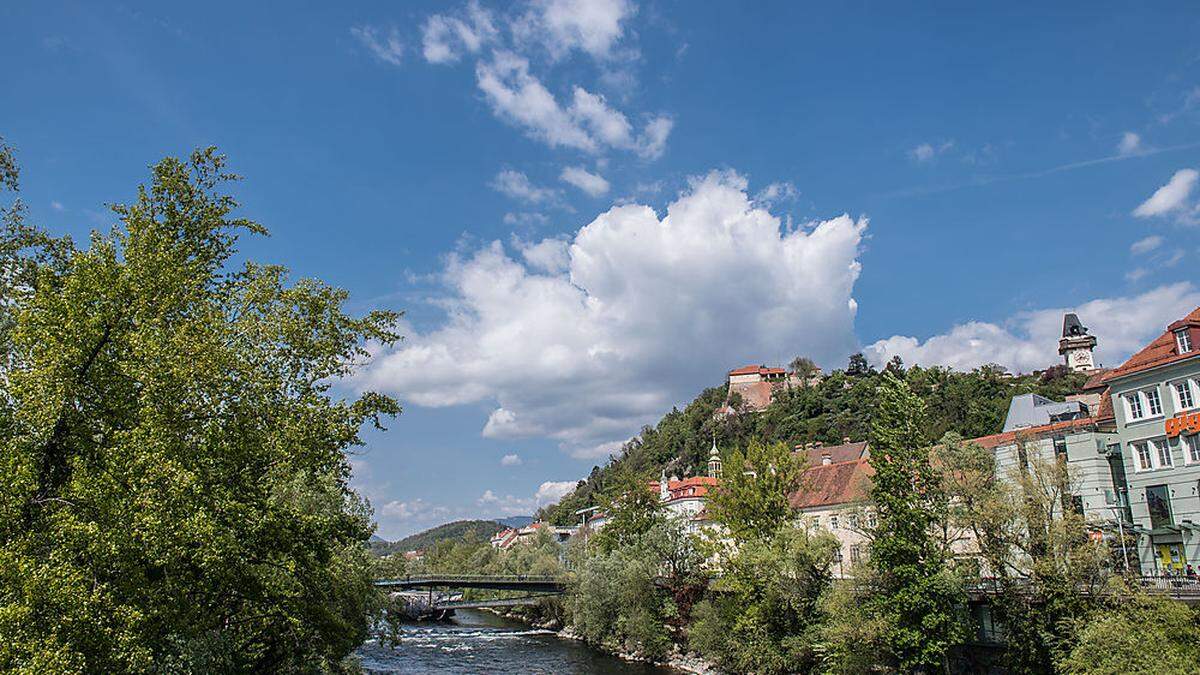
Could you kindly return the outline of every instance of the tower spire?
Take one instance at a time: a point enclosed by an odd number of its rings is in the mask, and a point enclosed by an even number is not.
[[[722,468],[722,464],[716,442],[714,431],[712,438],[712,444],[709,457],[708,466],[709,477],[714,478],[720,478]]]

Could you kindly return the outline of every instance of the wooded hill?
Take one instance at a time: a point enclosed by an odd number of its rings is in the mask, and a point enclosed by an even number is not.
[[[453,540],[458,541],[470,537],[485,541],[506,526],[496,521],[484,520],[460,520],[441,525],[409,536],[395,542],[371,542],[370,549],[377,555],[383,556],[413,550],[428,550],[441,541]]]
[[[672,409],[655,425],[646,427],[622,448],[621,454],[603,466],[595,466],[588,477],[557,504],[544,508],[538,515],[558,525],[576,522],[575,511],[600,504],[600,496],[617,483],[617,477],[627,473],[646,478],[656,478],[662,470],[680,476],[703,474],[714,436],[721,452],[733,447],[744,447],[751,439],[796,444],[819,441],[831,446],[848,437],[854,441],[867,440],[881,372],[868,365],[862,354],[855,354],[845,370],[835,370],[813,385],[792,387],[777,393],[771,405],[763,412],[714,417],[714,412],[726,401],[727,383],[706,389],[682,410]],[[1027,375],[1011,376],[1000,366],[985,366],[965,373],[942,367],[924,368],[916,366],[907,369],[897,357],[886,368],[904,379],[929,408],[929,438],[938,438],[950,430],[969,438],[1000,432],[1011,397],[1034,392],[1058,401],[1078,390],[1088,377],[1059,366]]]

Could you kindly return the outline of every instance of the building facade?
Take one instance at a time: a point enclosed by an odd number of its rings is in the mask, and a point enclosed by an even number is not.
[[[1167,327],[1163,334],[1105,377],[1115,412],[1114,450],[1120,452],[1127,481],[1126,493],[1143,574],[1179,574],[1200,562],[1200,308]]]

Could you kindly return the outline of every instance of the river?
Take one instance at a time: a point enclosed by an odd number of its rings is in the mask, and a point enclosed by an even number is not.
[[[400,646],[389,648],[371,639],[356,652],[365,671],[372,674],[395,673],[573,673],[665,675],[676,671],[625,661],[594,650],[577,641],[560,638],[551,631],[538,629],[484,612],[463,609],[449,622],[427,622],[404,625]]]

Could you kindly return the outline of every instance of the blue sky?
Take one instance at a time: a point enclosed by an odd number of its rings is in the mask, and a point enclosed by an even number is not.
[[[357,484],[375,503],[381,534],[390,539],[456,517],[526,513],[556,496],[639,428],[746,362],[781,363],[800,353],[836,368],[853,352],[964,368],[992,361],[1023,371],[1053,363],[1062,310],[1075,309],[1100,338],[1099,359],[1113,365],[1200,302],[1196,271],[1200,247],[1200,12],[1194,3],[1056,3],[1055,7],[842,4],[544,0],[519,3],[315,3],[285,8],[250,3],[16,2],[0,6],[0,133],[16,148],[24,172],[22,195],[36,221],[78,237],[112,222],[103,204],[128,199],[156,158],[216,144],[247,179],[236,188],[246,211],[273,233],[245,243],[247,254],[348,288],[355,312],[381,306],[406,310],[405,344],[386,351],[346,389],[378,388],[400,397],[406,412],[354,458]]]

